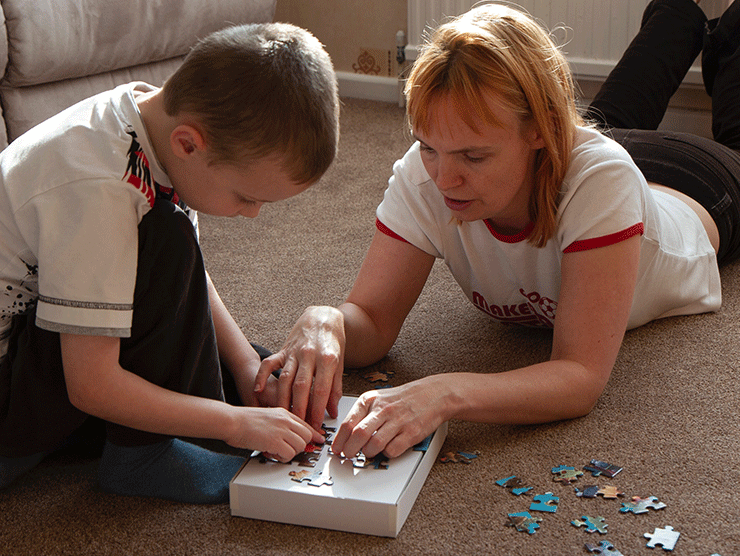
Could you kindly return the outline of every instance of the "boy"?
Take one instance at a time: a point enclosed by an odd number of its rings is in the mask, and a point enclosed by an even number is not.
[[[318,180],[335,157],[338,138],[338,98],[332,64],[321,44],[308,32],[286,24],[233,26],[208,36],[196,45],[177,72],[160,88],[133,82],[79,103],[22,135],[0,154],[0,284],[5,294],[0,303],[0,488],[5,487],[65,441],[91,414],[106,422],[106,441],[98,474],[102,489],[119,494],[149,496],[194,503],[214,503],[228,501],[228,483],[244,459],[208,451],[173,436],[221,439],[233,447],[261,450],[287,462],[310,441],[322,441],[321,434],[286,410],[258,406],[275,405],[276,383],[256,400],[252,385],[261,361],[224,306],[205,271],[197,240],[197,210],[214,215],[256,217],[262,203],[278,201],[299,193]],[[225,404],[220,363],[231,373],[242,405]]]

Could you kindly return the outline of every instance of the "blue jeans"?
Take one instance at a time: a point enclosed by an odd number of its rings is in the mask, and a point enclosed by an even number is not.
[[[706,208],[716,223],[720,234],[718,262],[724,264],[740,258],[740,117],[740,0],[736,0],[720,19],[709,21],[693,0],[655,0],[646,7],[639,31],[587,110],[587,117],[604,126],[604,131],[626,148],[648,181],[664,185],[689,195]],[[712,97],[712,128],[714,141],[684,133],[656,131],[670,100],[699,53],[702,52],[702,69],[705,87]]]

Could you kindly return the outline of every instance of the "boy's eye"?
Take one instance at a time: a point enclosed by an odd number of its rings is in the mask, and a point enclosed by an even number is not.
[[[466,153],[465,157],[468,162],[475,163],[479,163],[484,161],[486,157],[479,156],[475,156],[467,154]]]

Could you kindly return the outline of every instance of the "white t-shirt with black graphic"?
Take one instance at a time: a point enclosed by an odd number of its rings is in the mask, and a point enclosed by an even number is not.
[[[169,179],[157,161],[135,101],[135,96],[155,89],[146,83],[131,83],[82,101],[30,130],[10,144],[0,155],[0,355],[4,355],[11,317],[37,304],[37,326],[53,331],[126,337],[130,335],[138,249],[138,224],[152,206],[159,192],[173,192]],[[196,211],[189,211],[192,221],[197,225]]]

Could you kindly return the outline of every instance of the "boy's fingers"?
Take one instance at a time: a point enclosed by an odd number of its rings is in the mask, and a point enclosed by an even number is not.
[[[282,364],[282,353],[277,353],[268,357],[263,360],[255,377],[255,381],[254,392],[261,392],[264,388],[269,377],[273,372],[281,368]]]

